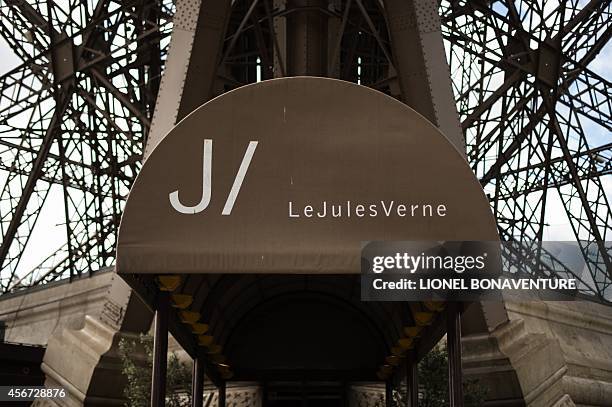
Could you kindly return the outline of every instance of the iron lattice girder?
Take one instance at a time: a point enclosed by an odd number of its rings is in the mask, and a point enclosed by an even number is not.
[[[577,76],[571,85],[572,89],[572,93],[566,93],[559,98],[559,102],[569,108],[573,109],[582,115],[603,127],[609,131],[612,131],[612,100],[609,95],[612,95],[612,84],[608,81],[598,75],[593,73],[587,69],[581,69],[581,75]]]
[[[507,179],[511,177],[517,179],[511,183],[502,183],[499,187],[504,189],[503,195],[498,195],[498,199],[509,200],[524,195],[550,188],[558,188],[570,184],[573,180],[563,175],[568,173],[565,157],[559,156],[546,161],[544,160],[535,164],[529,164],[524,167],[509,170],[499,174],[498,179]],[[571,160],[577,163],[581,163],[578,168],[579,172],[579,177],[581,181],[600,177],[604,175],[612,175],[612,142],[608,144],[585,151],[574,152],[571,156]],[[555,167],[551,172],[559,174],[559,177],[551,180],[546,178],[546,169],[550,167]]]
[[[557,190],[577,239],[584,240],[587,246],[609,236],[610,210],[600,177],[610,174],[610,144],[605,142],[590,148],[584,130],[585,123],[611,130],[610,82],[587,68],[610,39],[612,22],[611,1],[592,0],[583,5],[577,0],[564,0],[554,9],[543,2],[502,0],[498,1],[443,1],[440,10],[457,103],[468,148],[468,158],[490,196],[504,236],[541,237],[546,221],[548,192]],[[74,121],[73,129],[59,129],[67,150],[73,149],[73,154],[63,157],[56,151],[49,151],[39,177],[38,202],[44,202],[44,186],[57,182],[71,199],[78,198],[71,190],[81,190],[88,203],[79,210],[68,211],[69,223],[82,227],[73,252],[59,261],[56,255],[41,267],[58,275],[65,269],[85,270],[100,257],[112,258],[112,243],[102,246],[94,235],[113,239],[112,226],[102,225],[104,201],[116,216],[121,213],[123,195],[117,188],[105,188],[106,181],[128,187],[138,168],[138,160],[151,113],[156,84],[145,69],[160,69],[168,46],[164,44],[148,64],[138,64],[140,54],[150,54],[151,47],[141,45],[148,39],[167,34],[169,8],[156,7],[157,2],[141,1],[118,5],[112,1],[100,1],[88,6],[72,1],[85,17],[79,24],[58,7],[49,12],[39,3],[12,0],[1,8],[0,32],[25,63],[20,70],[2,78],[1,114],[11,121],[38,103],[51,100],[57,79],[74,82],[73,100],[68,105],[66,116],[77,117],[84,108],[89,119]],[[389,40],[382,3],[368,0],[337,1],[333,7],[319,10],[337,21],[337,36],[332,36],[326,74],[370,86],[399,97],[394,71],[398,52]],[[254,81],[258,57],[263,78],[287,74],[279,22],[290,12],[271,0],[238,0],[232,3],[232,14],[222,46],[221,63],[213,87],[219,92]],[[37,135],[28,141],[2,137],[0,168],[7,169],[15,181],[31,174],[31,164],[41,148],[45,126],[8,127],[4,128]],[[596,259],[590,259],[600,286],[592,291],[603,298],[609,280],[604,267],[611,257],[601,245]],[[136,47],[124,47],[121,56],[112,51],[114,33],[127,26],[138,26],[138,35],[129,38]],[[77,146],[80,142],[102,154],[95,162],[77,156],[88,152]],[[73,61],[68,67],[49,63],[53,57],[72,53]],[[89,34],[96,39],[91,47],[78,46],[74,39]],[[24,192],[13,188],[10,194],[14,203]],[[0,208],[3,227],[12,214]],[[34,219],[40,208],[33,204],[28,220]],[[47,123],[49,112],[40,112],[38,122]],[[27,242],[30,226],[23,228],[21,242]],[[78,265],[70,261],[70,257],[87,259]],[[88,229],[88,222],[95,224],[101,234]],[[129,9],[132,15],[114,18]],[[83,209],[96,206],[96,214]],[[78,174],[87,174],[86,182]]]
[[[528,33],[517,18],[508,18],[490,9],[484,14],[472,9],[465,23],[457,27],[456,20],[447,15],[442,21],[447,24],[446,39],[451,42],[460,41],[462,50],[491,65],[492,69],[501,69],[506,73],[504,83],[486,95],[485,89],[475,90],[485,97],[468,109],[461,109],[462,100],[471,97],[468,91],[473,90],[471,85],[459,93],[460,114],[464,115],[462,122],[464,130],[474,126],[477,119],[486,120],[485,114],[492,109],[509,90],[524,83],[528,75],[532,75],[536,80],[544,81],[549,87],[551,83],[565,89],[565,93],[559,92],[560,95],[567,93],[575,81],[580,80],[582,90],[576,93],[568,93],[567,97],[574,98],[582,104],[587,103],[581,97],[587,92],[596,92],[589,96],[589,101],[596,101],[600,104],[606,89],[610,89],[609,82],[588,70],[588,66],[610,39],[612,24],[609,19],[604,19],[605,30],[593,28],[594,32],[601,35],[591,36],[583,32],[572,32],[571,27],[581,26],[585,20],[590,20],[587,10],[592,10],[594,14],[612,17],[611,1],[592,0],[589,5],[576,14],[552,39],[542,41],[535,33]],[[522,61],[536,60],[543,47],[548,52],[554,51],[558,54],[554,59],[564,67],[553,81],[541,78],[543,73],[549,75],[549,70],[555,70],[552,66],[548,69],[540,69]],[[498,41],[505,39],[509,42],[515,41],[512,29],[528,37],[519,52],[508,54],[505,43],[499,44],[497,49],[482,46],[491,39],[485,38],[487,29],[499,36]],[[575,45],[566,52],[562,50],[565,37],[574,38],[573,43],[591,42],[591,48],[585,49]],[[479,27],[479,35],[470,36],[463,33],[462,29],[473,30],[472,26]],[[540,45],[533,51],[529,45],[532,40]],[[587,39],[581,41],[580,37],[587,35]],[[578,78],[583,72],[587,78]],[[604,110],[602,114],[609,117],[609,113]],[[471,49],[471,45],[481,49]],[[499,26],[505,26],[506,32]],[[584,50],[581,56],[579,50]],[[585,85],[592,83],[593,87]],[[484,73],[490,75],[491,71]],[[574,59],[579,56],[579,60]]]
[[[459,37],[469,51],[458,59],[458,64],[475,67],[482,75],[472,75],[479,80],[472,83],[467,75],[462,77],[459,105],[468,142],[468,154],[484,186],[488,188],[500,225],[507,224],[510,236],[541,238],[544,225],[546,192],[554,187],[558,189],[572,227],[578,237],[594,243],[599,247],[596,261],[591,260],[593,278],[610,280],[610,254],[603,244],[611,219],[609,206],[599,178],[610,170],[605,147],[592,150],[598,155],[591,154],[582,126],[581,115],[606,128],[609,83],[586,69],[610,38],[610,2],[592,1],[580,10],[575,2],[561,3],[557,19],[547,30],[540,28],[546,16],[536,3],[521,2],[520,6],[532,9],[517,11],[514,2],[499,2],[472,8],[467,2],[461,10],[464,19],[448,18],[447,38]],[[487,83],[496,73],[504,78],[500,86],[488,88]],[[570,110],[566,118],[559,113],[560,103]],[[505,16],[494,9],[501,4],[507,12]],[[450,17],[459,10],[452,7],[447,10]],[[595,112],[589,105],[601,108],[601,114]],[[555,91],[540,90],[552,86]],[[544,191],[539,196],[533,195],[535,191]],[[600,86],[591,88],[587,85],[596,83]],[[590,256],[584,246],[584,257]],[[505,219],[517,219],[508,224]],[[496,38],[486,37],[494,32]],[[549,137],[552,126],[554,137]],[[568,17],[566,22],[558,16]],[[570,137],[578,138],[577,144]],[[549,76],[556,71],[558,76]]]
[[[3,260],[2,283],[4,291],[15,277],[16,268],[49,189],[49,182],[56,182],[64,187],[68,237],[76,246],[70,257],[82,257],[83,251],[88,257],[84,271],[100,262],[105,266],[114,254],[114,232],[106,233],[98,245],[87,244],[84,250],[78,247],[79,241],[89,242],[91,236],[106,229],[103,218],[110,215],[116,229],[123,201],[139,166],[142,146],[154,95],[147,100],[144,87],[129,69],[142,68],[131,59],[145,48],[148,52],[168,31],[168,20],[164,22],[167,28],[162,28],[157,21],[137,20],[134,15],[137,5],[150,9],[155,5],[141,2],[115,3],[101,0],[89,12],[87,3],[69,4],[73,11],[80,8],[86,19],[59,22],[60,6],[54,3],[33,6],[24,1],[11,1],[0,8],[3,19],[0,30],[25,63],[2,78],[3,89],[0,109],[4,110],[2,125],[6,135],[3,145],[10,148],[2,151],[2,167],[9,169],[13,188],[7,189],[8,181],[4,186],[1,202],[3,239],[0,253]],[[43,116],[22,118],[41,105],[69,92],[66,108],[56,126],[50,126]],[[51,134],[46,145],[26,140],[37,133],[30,131],[37,127]],[[134,37],[126,35],[119,47],[110,45],[118,42],[119,32],[134,25]],[[20,187],[15,185],[24,174],[31,180]],[[162,55],[149,55],[159,66]],[[38,200],[29,200],[30,195],[36,192]],[[140,45],[132,51],[130,42]],[[30,78],[29,83],[21,79],[26,76]],[[32,168],[31,163],[43,163]],[[142,42],[147,35],[150,41]]]

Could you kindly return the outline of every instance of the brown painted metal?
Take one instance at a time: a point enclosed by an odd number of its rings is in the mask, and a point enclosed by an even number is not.
[[[385,406],[388,407],[392,407],[393,405],[393,384],[392,380],[389,380],[385,382]]]
[[[193,361],[192,386],[192,407],[203,407],[203,398],[205,375],[205,364],[202,356],[197,356]]]
[[[464,407],[462,373],[461,350],[461,304],[452,302],[447,305],[447,336],[448,358],[448,375],[449,401],[450,407]]]
[[[168,342],[168,323],[170,307],[169,296],[168,292],[160,292],[158,296],[157,307],[154,322],[154,336],[153,359],[151,398],[151,407],[165,407],[166,384],[167,364]]]
[[[433,125],[404,104],[368,88],[345,82],[323,78],[300,77],[266,81],[224,94],[193,112],[167,135],[146,162],[131,190],[122,221],[117,254],[117,270],[120,274],[201,273],[253,273],[356,274],[360,271],[360,240],[497,240],[497,232],[489,205],[473,172],[458,151]],[[169,194],[178,195],[181,205],[196,205],[203,197],[203,148],[206,138],[211,146],[213,167],[208,206],[179,212],[175,203],[171,205]],[[411,207],[424,203],[447,208],[443,216],[386,216],[381,201]],[[231,213],[223,214],[228,195],[248,146],[258,142]],[[377,213],[347,213],[365,203],[380,203]],[[343,203],[342,217],[333,217],[331,206]]]
[[[305,52],[287,37],[286,21],[299,13],[284,1],[258,0],[247,23],[240,26],[253,1],[187,0],[176,3],[172,1],[79,2],[73,14],[84,18],[67,18],[57,3],[8,0],[0,11],[0,34],[24,64],[1,77],[3,126],[1,170],[8,172],[10,184],[0,194],[7,207],[2,218],[2,291],[40,284],[112,264],[117,230],[126,192],[137,173],[162,71],[165,64],[164,98],[159,98],[152,140],[158,140],[181,117],[210,96],[211,82],[214,95],[255,81],[255,59],[275,60],[274,77],[286,76],[286,53]],[[556,8],[520,7],[512,1],[502,10],[485,1],[461,3],[445,0],[439,4],[426,0],[387,0],[383,1],[364,0],[329,2],[315,12],[327,21],[328,38],[324,38],[325,23],[309,38],[319,37],[327,75],[361,83],[402,99],[412,90],[416,96],[415,105],[431,105],[430,92],[437,106],[417,109],[424,114],[454,110],[434,96],[437,85],[451,92],[448,77],[431,79],[446,69],[440,39],[440,27],[454,77],[455,99],[463,125],[470,163],[490,193],[493,208],[503,235],[537,237],[548,224],[542,190],[559,190],[572,229],[581,236],[583,253],[596,286],[592,291],[599,297],[611,283],[609,254],[600,248],[595,262],[586,250],[596,245],[597,236],[607,236],[612,218],[601,177],[612,172],[610,144],[591,148],[581,116],[589,119],[597,129],[612,129],[610,82],[588,68],[612,37],[609,27],[610,0],[561,1]],[[51,185],[63,185],[67,231],[70,242],[23,278],[16,275],[17,266]],[[70,104],[58,121],[48,115],[33,115],[26,127],[10,119],[53,100],[51,83],[76,86]],[[57,133],[63,135],[64,154],[46,150],[48,143],[38,143],[50,123],[59,123]],[[550,90],[550,104],[562,132],[549,139],[549,109],[544,106],[540,85]],[[222,66],[218,66],[220,50],[228,48],[230,41],[234,44]],[[99,27],[115,27],[111,42]],[[576,150],[563,148],[570,140],[578,140]],[[82,149],[84,145],[96,155],[91,161]],[[592,191],[594,198],[584,199],[581,189]],[[43,160],[43,172],[30,164]],[[483,35],[474,35],[472,27],[481,27]],[[544,30],[553,37],[532,34]],[[169,47],[170,26],[175,28]],[[561,105],[569,114],[559,114]],[[33,180],[19,182],[25,175]],[[65,126],[75,120],[75,128]],[[63,110],[58,102],[54,111]]]
[[[306,75],[317,76],[325,76],[327,69],[327,33],[328,17],[326,13],[328,0],[287,0],[287,13],[286,32],[288,45],[286,54],[287,76],[302,76]]]
[[[413,350],[408,356],[406,360],[406,382],[407,386],[406,397],[406,407],[418,407],[418,364],[416,358],[415,352]]]
[[[452,89],[448,65],[444,61],[444,48],[437,4],[429,0],[384,0],[393,51],[393,59],[399,82],[402,100],[436,124],[443,132],[461,151],[465,151],[465,142],[461,131]]]
[[[158,100],[144,154],[145,158],[175,123],[179,121],[200,105],[212,97],[219,61],[223,58],[221,54],[231,10],[231,1],[215,0],[204,1],[188,0],[177,3],[174,33],[171,39],[170,53],[166,66],[166,71],[161,82]],[[232,43],[240,36],[234,35]]]
[[[218,407],[226,407],[227,390],[226,386],[226,382],[223,382],[219,385],[218,390]]]

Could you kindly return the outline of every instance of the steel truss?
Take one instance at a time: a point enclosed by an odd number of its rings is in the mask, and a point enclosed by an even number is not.
[[[116,233],[124,199],[137,172],[155,100],[165,52],[164,41],[171,31],[172,4],[137,1],[28,1],[8,0],[0,5],[0,33],[24,63],[0,78],[0,168],[9,173],[0,193],[0,215],[2,238],[0,249],[1,274],[0,283],[3,291],[39,284],[112,264]],[[60,185],[63,191],[67,242],[31,273],[21,276],[16,274],[21,257],[52,185]]]
[[[167,51],[174,7],[171,1],[67,1],[63,2],[10,0],[0,6],[0,33],[25,63],[0,78],[0,168],[9,174],[0,196],[1,244],[0,255],[2,292],[9,291],[91,271],[113,263],[115,237],[124,200],[137,171],[151,120]],[[443,0],[439,10],[456,101],[467,146],[467,157],[490,199],[502,238],[525,243],[543,239],[551,218],[550,201],[560,202],[588,266],[589,274],[580,276],[585,291],[599,300],[612,299],[612,265],[610,244],[612,217],[603,182],[612,172],[612,114],[611,83],[588,68],[612,36],[612,8],[610,0],[542,2],[533,0]],[[328,48],[320,74],[359,83],[402,98],[383,0],[302,0],[310,12],[324,16],[328,28]],[[278,22],[288,22],[299,7],[289,7],[281,0],[234,0],[213,88],[214,95],[262,79],[291,75]],[[63,188],[67,243],[29,274],[17,275],[17,266],[52,184]],[[539,271],[548,275],[573,273],[549,253]],[[596,140],[587,134],[594,131],[604,134]]]
[[[457,102],[468,147],[468,156],[474,170],[490,198],[503,239],[525,242],[527,247],[534,240],[542,240],[550,218],[547,214],[547,201],[556,198],[561,200],[567,219],[582,250],[589,273],[581,277],[587,290],[600,299],[612,300],[611,278],[612,268],[610,237],[612,218],[602,179],[612,172],[612,146],[609,133],[612,128],[612,105],[610,82],[591,71],[588,67],[608,42],[612,34],[611,1],[565,1],[547,9],[544,2],[526,1],[500,1],[490,3],[474,1],[444,3],[441,9],[449,52]],[[590,146],[586,128],[601,129],[607,136],[595,146]],[[566,270],[557,261],[546,262],[554,273],[563,274]]]

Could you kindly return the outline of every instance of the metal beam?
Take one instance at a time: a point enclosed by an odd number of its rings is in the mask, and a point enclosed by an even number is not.
[[[447,303],[447,337],[448,359],[448,375],[449,407],[464,407],[462,373],[461,350],[461,315],[460,304],[453,302]]]
[[[203,355],[199,355],[193,359],[192,384],[192,407],[203,407],[204,382],[205,380],[204,372],[205,364],[203,359],[204,357]]]
[[[0,266],[4,268],[9,249],[17,232],[18,227],[21,225],[22,218],[35,187],[41,175],[42,169],[46,161],[52,145],[58,134],[59,126],[72,94],[72,89],[66,89],[57,100],[57,105],[52,118],[48,126],[42,143],[24,186],[23,191],[16,206],[12,212],[12,217],[7,229],[4,233],[0,247]]]
[[[197,107],[210,99],[213,86],[216,75],[231,10],[231,2],[224,0],[179,0],[176,5],[176,9],[173,31],[169,48],[168,62],[160,84],[160,89],[144,154],[144,160],[171,128],[180,120]]]
[[[384,0],[384,3],[393,52],[394,64],[399,81],[403,101],[437,125],[441,130],[461,152],[465,152],[465,143],[461,130],[453,95],[449,69],[446,59],[441,30],[441,25],[436,3],[428,0]]]
[[[168,340],[168,324],[170,308],[169,296],[168,292],[161,291],[158,293],[157,306],[154,322],[154,337],[153,356],[151,398],[151,407],[165,407],[167,366]]]

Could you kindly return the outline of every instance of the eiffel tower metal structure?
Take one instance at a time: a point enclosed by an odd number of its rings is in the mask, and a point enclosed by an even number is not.
[[[564,223],[579,246],[588,271],[579,275],[583,293],[600,302],[612,301],[612,224],[609,196],[612,186],[612,83],[593,67],[600,65],[612,32],[611,0],[472,0],[412,1],[409,8],[400,0],[231,0],[214,2],[205,33],[201,33],[202,70],[211,72],[214,90],[202,100],[249,83],[276,77],[298,75],[307,68],[293,65],[287,52],[309,52],[309,48],[286,48],[286,40],[305,25],[319,29],[300,33],[311,42],[326,41],[325,53],[311,52],[304,60],[311,64],[306,71],[362,84],[402,99],[402,86],[427,87],[427,81],[414,72],[400,71],[412,47],[424,46],[422,65],[427,63],[427,32],[441,29],[468,160],[490,200],[502,239],[518,242],[523,254],[531,250],[530,242],[550,238],[551,224]],[[90,273],[113,264],[116,235],[127,194],[140,167],[169,50],[170,36],[189,24],[191,6],[195,15],[200,1],[100,0],[5,0],[0,3],[0,35],[23,63],[0,78],[0,294]],[[45,203],[62,196],[65,239],[41,248],[27,248]],[[550,252],[530,272],[558,275],[577,274]],[[34,269],[19,268],[27,249],[49,254]],[[424,106],[419,100],[402,100],[411,106],[435,119],[435,105]],[[203,100],[181,105],[175,119],[181,119]],[[420,45],[406,40],[406,29],[421,38]],[[208,56],[207,49],[220,50]]]

